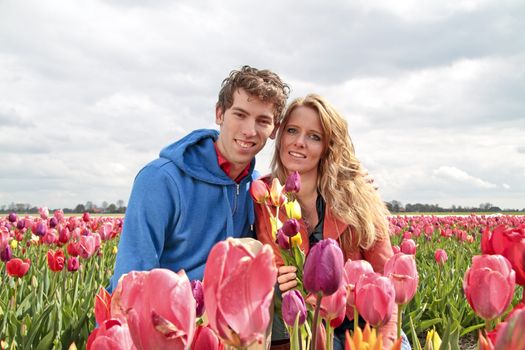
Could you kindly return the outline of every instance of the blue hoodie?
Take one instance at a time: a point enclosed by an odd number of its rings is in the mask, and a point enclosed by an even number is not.
[[[149,270],[160,267],[177,271],[184,269],[190,280],[202,278],[206,260],[211,249],[216,243],[229,237],[254,237],[253,227],[254,219],[253,203],[249,193],[255,161],[251,163],[249,175],[238,184],[228,177],[218,164],[217,155],[213,144],[218,136],[218,131],[201,129],[193,132],[162,150],[159,158],[146,165],[138,174],[135,179],[126,213],[110,289],[114,290],[121,275],[133,270]]]

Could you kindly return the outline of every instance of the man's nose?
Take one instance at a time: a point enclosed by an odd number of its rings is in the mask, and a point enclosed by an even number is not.
[[[255,120],[254,120],[251,118],[246,118],[245,122],[244,120],[242,131],[243,135],[247,136],[248,137],[252,137],[256,135]]]

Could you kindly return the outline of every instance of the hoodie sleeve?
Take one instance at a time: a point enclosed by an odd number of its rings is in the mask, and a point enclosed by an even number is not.
[[[172,178],[165,172],[161,166],[148,165],[140,171],[135,179],[124,220],[124,225],[119,244],[113,276],[111,280],[110,292],[115,289],[119,279],[122,275],[133,270],[142,271],[150,270],[160,266],[160,261],[164,247],[166,232],[171,232],[178,218],[180,207],[177,203],[179,197],[177,188]]]

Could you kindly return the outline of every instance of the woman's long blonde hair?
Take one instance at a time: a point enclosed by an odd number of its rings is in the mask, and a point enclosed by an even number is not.
[[[318,166],[317,188],[334,216],[349,225],[354,235],[349,232],[342,234],[340,244],[343,249],[359,246],[363,249],[368,249],[376,239],[380,239],[388,234],[387,208],[375,189],[370,185],[360,173],[362,169],[359,161],[355,156],[354,147],[348,132],[347,122],[324,97],[314,94],[310,94],[305,97],[296,99],[288,106],[281,122],[279,131],[276,138],[275,149],[271,165],[272,175],[278,178],[284,183],[287,176],[286,170],[279,157],[282,135],[292,111],[299,106],[310,107],[318,113],[324,134],[324,151]]]

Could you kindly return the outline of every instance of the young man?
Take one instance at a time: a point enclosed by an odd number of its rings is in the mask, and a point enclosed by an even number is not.
[[[161,150],[160,157],[147,165],[138,173],[133,186],[127,209],[110,289],[114,290],[121,275],[133,270],[149,270],[160,267],[177,271],[184,269],[190,280],[202,279],[205,263],[210,250],[216,243],[229,237],[255,237],[253,230],[254,218],[253,203],[249,193],[255,161],[254,157],[264,146],[269,137],[274,138],[279,119],[285,106],[290,88],[273,72],[245,66],[233,72],[223,81],[216,108],[216,121],[221,131],[200,129]]]

